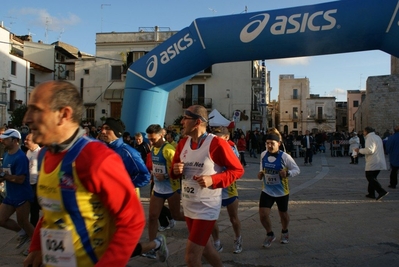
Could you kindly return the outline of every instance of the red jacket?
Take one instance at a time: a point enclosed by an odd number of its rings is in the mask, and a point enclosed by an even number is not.
[[[100,142],[91,142],[84,147],[75,161],[77,174],[83,186],[89,191],[99,196],[102,202],[108,209],[116,224],[116,232],[109,238],[111,239],[107,250],[99,260],[95,266],[98,267],[102,266],[106,267],[113,266],[126,266],[142,234],[145,224],[144,210],[138,197],[120,156]],[[63,152],[54,154],[47,151],[43,161],[46,173],[49,173],[55,169],[67,152]],[[34,251],[41,250],[40,238],[41,218],[36,227],[29,250]]]
[[[245,152],[246,148],[246,142],[245,138],[240,138],[237,142],[237,148],[239,152]]]

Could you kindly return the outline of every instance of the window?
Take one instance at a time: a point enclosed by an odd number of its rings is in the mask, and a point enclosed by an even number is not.
[[[116,118],[120,118],[121,116],[121,114],[122,102],[110,102],[110,113],[111,111],[110,117]]]
[[[296,129],[297,129],[297,127],[298,123],[296,122],[293,123],[293,128]]]
[[[95,112],[94,107],[88,107],[86,110],[86,120],[92,124],[93,126],[94,124],[94,116]]]
[[[342,117],[342,125],[345,126],[347,125],[347,118],[346,117]]]
[[[10,111],[14,111],[16,107],[15,106],[16,95],[16,91],[12,90],[10,90],[9,101],[9,109]]]
[[[113,65],[115,66],[111,66],[111,80],[115,80],[119,81],[121,80],[121,76],[123,67],[122,65]]]
[[[16,62],[15,61],[11,61],[11,75],[16,75]]]
[[[298,119],[298,107],[293,107],[293,119]]]
[[[323,107],[317,107],[317,119],[323,119]]]
[[[31,72],[30,77],[30,86],[33,87],[35,86],[35,74],[32,74]]]
[[[358,100],[354,100],[353,103],[353,107],[358,107],[359,105],[359,101]]]
[[[127,67],[128,67],[133,63],[146,54],[148,52],[142,51],[132,51],[127,54]]]
[[[293,89],[293,99],[298,99],[298,89]]]
[[[89,75],[90,74],[90,70],[88,69],[84,69],[84,73],[85,75]]]
[[[193,84],[191,85],[186,85],[186,98],[187,100],[191,100],[191,105],[204,105],[204,90],[204,84]]]

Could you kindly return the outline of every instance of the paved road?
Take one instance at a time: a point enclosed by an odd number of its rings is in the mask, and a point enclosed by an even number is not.
[[[276,207],[272,210],[273,229],[277,235],[277,240],[267,249],[260,247],[266,234],[259,221],[257,204],[261,189],[261,182],[255,178],[259,168],[259,159],[247,158],[248,166],[242,179],[238,181],[240,199],[239,216],[242,223],[243,245],[243,253],[236,255],[231,252],[234,236],[226,210],[222,209],[219,223],[224,250],[221,254],[225,267],[236,266],[244,267],[263,266],[296,266],[300,267],[317,266],[399,266],[399,189],[389,189],[390,194],[380,202],[365,198],[367,183],[364,174],[364,158],[360,158],[359,165],[351,165],[349,157],[333,157],[327,152],[314,155],[313,166],[303,166],[303,158],[295,158],[301,169],[301,175],[290,179],[290,199],[289,212],[291,220],[289,228],[290,232],[290,244],[283,245],[278,242],[281,227]],[[171,256],[166,264],[142,257],[137,257],[128,262],[130,267],[184,266],[184,253],[187,231],[184,222],[178,222],[175,228],[165,232]],[[14,233],[0,228],[1,243],[0,248],[0,267],[20,266],[24,258],[21,253],[25,248],[15,249],[16,237]],[[378,179],[386,190],[389,182],[389,171],[382,171]],[[142,193],[142,201],[146,211],[148,210],[148,188],[143,188]],[[147,234],[145,229],[142,241],[146,240]]]

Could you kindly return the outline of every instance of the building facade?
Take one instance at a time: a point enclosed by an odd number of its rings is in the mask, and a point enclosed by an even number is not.
[[[310,83],[308,78],[297,78],[292,74],[287,75],[279,75],[279,95],[278,99],[279,103],[279,120],[278,127],[279,131],[287,134],[291,132],[298,134],[300,132],[304,133],[307,129],[308,130],[314,133],[321,132],[331,132],[335,131],[336,125],[336,120],[335,97],[321,97],[317,95],[310,94]]]
[[[129,66],[152,49],[176,33],[175,31],[160,31],[160,28],[156,27],[150,31],[145,31],[122,33],[97,33],[96,40],[96,55],[75,60],[74,68],[74,83],[81,91],[86,109],[85,120],[95,125],[100,125],[102,120],[107,117],[120,118],[125,86],[126,72]],[[195,75],[191,79],[180,85],[169,93],[165,118],[165,126],[171,125],[177,121],[187,107],[196,104],[204,105],[210,113],[215,108],[228,119],[235,121],[236,127],[248,130],[253,126],[260,127],[266,125],[266,107],[258,108],[259,116],[253,119],[251,106],[261,106],[261,96],[267,95],[260,90],[254,93],[252,89],[254,82],[258,80],[262,85],[262,70],[266,69],[257,61],[240,62],[215,64]],[[157,108],[156,103],[148,108]],[[269,83],[265,80],[264,89]],[[136,111],[132,106],[132,115]],[[234,115],[240,113],[239,117]]]
[[[383,76],[376,76],[368,77],[366,84],[366,92],[365,97],[355,115],[355,128],[359,131],[368,126],[375,128],[377,132],[381,135],[388,129],[392,134],[394,126],[399,124],[399,105],[397,104],[399,100],[399,75],[385,75]]]
[[[359,131],[362,129],[356,129],[355,118],[355,114],[360,106],[365,96],[366,92],[365,90],[347,90],[347,113],[348,123],[347,128],[346,130],[350,132],[355,131]]]
[[[355,126],[358,131],[362,130],[368,126],[372,127],[381,135],[388,130],[389,132],[393,133],[393,128],[399,124],[399,108],[398,104],[399,98],[399,59],[391,56],[391,75],[375,76],[368,77],[366,84],[366,90],[362,98],[361,104],[354,115],[355,121]]]

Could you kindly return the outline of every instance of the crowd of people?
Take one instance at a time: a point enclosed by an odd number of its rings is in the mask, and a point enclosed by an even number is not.
[[[234,233],[232,252],[237,254],[243,251],[243,240],[240,221],[238,217],[239,195],[236,181],[242,177],[247,164],[245,154],[260,160],[257,178],[262,181],[262,189],[259,200],[259,219],[266,232],[262,246],[268,249],[276,238],[269,215],[275,202],[281,222],[280,244],[289,244],[289,178],[299,175],[300,170],[294,158],[303,157],[305,165],[312,165],[313,155],[325,151],[325,144],[340,140],[347,140],[341,148],[342,156],[351,156],[351,164],[358,164],[359,155],[365,155],[365,170],[368,187],[367,197],[379,200],[388,194],[376,179],[380,171],[386,169],[384,152],[389,154],[391,167],[390,188],[396,188],[399,165],[399,125],[395,129],[395,134],[387,136],[384,143],[372,127],[366,127],[361,135],[355,132],[330,134],[320,133],[314,135],[310,132],[282,134],[275,128],[243,132],[240,128],[233,132],[225,127],[208,128],[208,111],[204,107],[196,105],[189,107],[182,118],[180,132],[173,127],[164,128],[157,124],[150,124],[144,133],[135,133],[133,137],[125,129],[124,123],[119,119],[107,117],[99,127],[81,124],[83,104],[76,87],[66,81],[51,81],[38,85],[32,93],[24,120],[26,129],[21,132],[15,129],[0,128],[0,147],[4,156],[0,173],[0,183],[6,183],[6,190],[0,206],[0,226],[19,234],[17,248],[30,241],[23,266],[37,267],[47,263],[53,266],[125,266],[131,257],[140,255],[165,262],[169,255],[166,237],[161,232],[174,228],[176,221],[185,221],[189,232],[185,254],[186,266],[202,266],[202,256],[212,266],[223,267],[219,252],[223,250],[217,222],[222,207],[226,207]],[[151,191],[147,221],[140,200],[140,189],[150,184]],[[148,227],[148,242],[140,242],[146,223]],[[16,212],[17,221],[10,218]],[[299,147],[297,156],[295,146]]]

